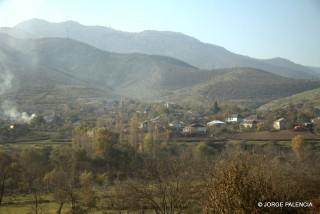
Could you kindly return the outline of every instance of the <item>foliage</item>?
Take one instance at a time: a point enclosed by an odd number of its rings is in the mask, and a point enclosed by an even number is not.
[[[298,159],[302,159],[304,154],[304,137],[301,135],[295,135],[297,136],[293,137],[291,144],[292,144],[292,149],[295,155]]]

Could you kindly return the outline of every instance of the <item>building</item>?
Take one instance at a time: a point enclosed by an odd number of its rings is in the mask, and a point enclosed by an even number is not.
[[[149,122],[148,121],[144,121],[139,125],[139,129],[143,130],[144,132],[148,132],[149,130]]]
[[[208,121],[207,126],[211,127],[214,126],[220,126],[225,124],[225,122],[218,120],[214,120],[209,122]]]
[[[257,127],[258,121],[256,120],[250,119],[246,119],[242,122],[241,122],[240,126],[247,129],[252,129]]]
[[[207,127],[201,124],[197,123],[192,123],[194,124],[191,124],[183,128],[182,133],[187,136],[193,136],[206,135],[207,133]]]
[[[242,117],[238,114],[233,114],[231,115],[224,120],[228,123],[240,123],[242,121]]]
[[[168,124],[170,128],[179,130],[183,128],[185,125],[186,124],[182,121],[173,121]]]
[[[240,124],[241,127],[247,129],[254,129],[258,127],[256,126],[260,123],[261,125],[262,123],[256,114],[252,114],[254,115],[251,115],[242,120],[242,122]]]
[[[284,118],[281,118],[277,119],[277,120],[273,122],[273,128],[276,130],[282,130],[286,129],[286,120]]]
[[[312,132],[314,127],[313,124],[314,123],[308,122],[303,122],[305,123],[296,124],[294,125],[293,130],[296,131],[310,131]]]

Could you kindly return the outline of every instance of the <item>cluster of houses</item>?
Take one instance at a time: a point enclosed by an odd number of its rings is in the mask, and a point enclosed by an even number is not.
[[[146,132],[150,131],[150,127],[156,127],[160,131],[164,131],[170,129],[174,133],[178,135],[187,136],[203,136],[208,134],[209,129],[225,125],[235,124],[241,129],[252,129],[250,130],[257,129],[258,125],[264,126],[264,120],[260,119],[255,115],[250,116],[246,118],[241,117],[241,115],[237,114],[233,114],[229,116],[223,121],[221,120],[213,120],[206,123],[196,122],[191,123],[186,125],[183,121],[176,121],[168,122],[167,125],[161,125],[160,116],[149,120],[147,120],[140,124],[139,128]],[[287,120],[283,117],[273,121],[272,128],[274,130],[283,130],[287,129]],[[303,131],[312,130],[313,126],[312,122],[308,123],[304,123],[296,124],[292,127],[294,131]]]

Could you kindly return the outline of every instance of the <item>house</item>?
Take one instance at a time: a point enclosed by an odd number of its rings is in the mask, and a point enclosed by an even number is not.
[[[193,136],[206,135],[207,133],[207,127],[201,124],[197,123],[192,123],[194,124],[191,124],[183,128],[182,133],[187,136]]]
[[[150,122],[156,123],[160,121],[161,117],[161,115],[158,116],[154,118],[152,118],[151,117]]]
[[[243,120],[240,124],[241,127],[247,129],[252,129],[256,128],[259,123],[261,123],[262,125],[262,123],[256,114],[254,114],[249,116],[244,119]]]
[[[281,118],[277,119],[277,120],[273,122],[273,128],[276,130],[282,130],[286,129],[286,122],[285,118]]]
[[[238,114],[233,114],[231,115],[224,120],[228,123],[240,123],[242,121],[242,117]]]
[[[140,129],[144,131],[144,132],[148,132],[149,128],[149,122],[148,121],[144,121],[140,124],[139,129]]]
[[[164,104],[165,108],[170,109],[168,108],[176,109],[174,108],[179,108],[179,105],[173,102],[165,102]]]
[[[313,123],[309,122],[303,122],[305,123],[296,124],[294,125],[293,130],[294,131],[313,131]]]
[[[240,126],[244,128],[249,129],[256,128],[256,127],[258,123],[258,121],[253,119],[246,119],[242,122],[241,122]]]
[[[316,117],[316,118],[311,119],[311,123],[315,124],[316,123],[320,121],[320,117]]]
[[[178,130],[182,129],[185,125],[185,123],[181,121],[173,121],[168,124],[170,128]]]
[[[214,126],[220,126],[225,124],[225,122],[218,120],[214,120],[209,122],[208,121],[207,126],[211,127]]]

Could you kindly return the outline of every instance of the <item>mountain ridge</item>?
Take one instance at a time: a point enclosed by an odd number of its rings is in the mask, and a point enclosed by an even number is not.
[[[196,102],[197,98],[203,97],[206,102],[218,99],[229,100],[250,100],[250,102],[266,102],[273,99],[320,87],[320,81],[304,80],[298,80],[284,77],[258,69],[245,67],[208,70],[201,70],[180,60],[166,56],[150,55],[138,53],[127,54],[107,52],[84,43],[70,39],[60,38],[48,38],[21,40],[0,33],[0,74],[6,69],[10,70],[15,76],[13,94],[20,94],[29,93],[29,98],[34,94],[36,98],[40,94],[51,94],[59,88],[71,89],[76,93],[86,88],[87,93],[92,92],[94,87],[98,91],[104,91],[108,97],[126,96],[131,98],[155,101],[173,99],[177,101],[188,99],[192,102]],[[18,96],[21,101],[24,96]],[[98,96],[93,93],[93,97]]]
[[[129,32],[119,31],[112,28],[100,26],[86,26],[74,21],[70,21],[59,23],[53,23],[39,19],[35,19],[20,23],[13,28],[31,35],[38,35],[34,37],[54,37],[69,38],[89,44],[97,48],[107,51],[121,53],[139,53],[155,55],[163,55],[179,59],[199,68],[205,69],[220,68],[243,67],[251,67],[271,72],[282,76],[300,79],[309,79],[320,78],[320,73],[315,69],[288,61],[286,66],[280,65],[272,59],[266,60],[257,59],[233,53],[222,47],[208,43],[204,43],[197,39],[184,34],[168,31],[160,31],[148,30],[140,32]]]

